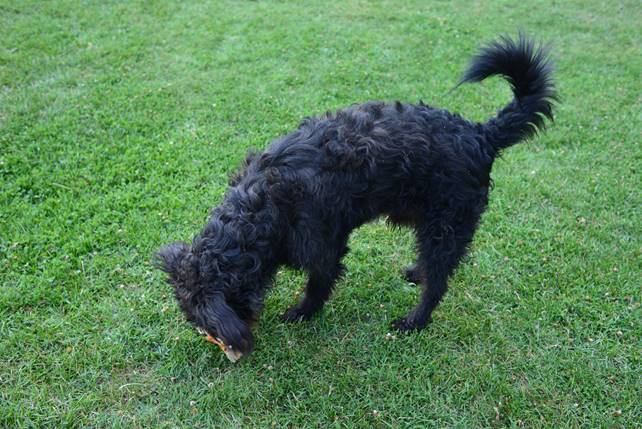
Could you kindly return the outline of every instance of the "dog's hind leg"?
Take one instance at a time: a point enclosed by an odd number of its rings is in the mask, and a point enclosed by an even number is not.
[[[413,264],[405,268],[404,273],[404,277],[408,282],[418,284],[416,285],[422,284],[425,278],[425,271],[422,267],[419,261],[418,261]]]
[[[435,221],[418,227],[417,234],[420,262],[418,266],[423,268],[422,272],[413,274],[422,274],[421,279],[423,286],[420,303],[405,317],[393,321],[393,328],[401,331],[422,330],[431,320],[431,313],[435,309],[446,292],[448,279],[455,269],[466,252],[467,247],[473,236],[476,224],[476,218],[457,225],[443,225],[443,217]]]

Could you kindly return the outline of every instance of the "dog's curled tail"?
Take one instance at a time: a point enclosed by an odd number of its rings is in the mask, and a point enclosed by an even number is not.
[[[499,75],[505,78],[510,84],[514,94],[514,100],[499,112],[497,116],[483,125],[488,141],[496,151],[509,147],[537,133],[545,128],[545,117],[553,121],[553,103],[558,100],[552,77],[552,68],[546,49],[530,40],[520,32],[517,42],[505,36],[486,46],[473,58],[469,67],[459,83],[479,82],[490,76]]]

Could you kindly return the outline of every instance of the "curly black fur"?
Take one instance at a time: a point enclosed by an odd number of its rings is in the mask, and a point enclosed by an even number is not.
[[[233,177],[223,202],[214,210],[208,223],[190,244],[173,244],[158,252],[161,268],[168,273],[181,309],[192,323],[246,354],[252,350],[253,340],[250,326],[260,312],[265,294],[278,267],[284,264],[307,271],[309,275],[304,299],[283,314],[286,321],[308,319],[322,308],[343,268],[341,260],[348,250],[347,243],[350,232],[364,223],[386,214],[393,224],[412,226],[416,232],[418,253],[417,264],[407,272],[408,279],[424,283],[420,304],[406,316],[394,322],[394,327],[403,331],[424,328],[446,290],[448,279],[464,255],[487,204],[492,163],[500,151],[529,137],[544,126],[544,117],[552,118],[552,103],[556,97],[549,64],[544,51],[521,35],[517,41],[505,38],[486,47],[475,57],[460,83],[480,81],[491,75],[503,75],[513,87],[515,99],[487,123],[472,123],[446,111],[419,104],[369,102],[317,118],[306,118],[295,131],[273,142],[266,151],[249,155],[241,171]]]

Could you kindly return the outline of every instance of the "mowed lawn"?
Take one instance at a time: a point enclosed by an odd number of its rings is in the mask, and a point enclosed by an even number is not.
[[[641,188],[642,7],[636,1],[478,2],[379,1],[35,2],[0,0],[0,427],[364,427],[624,427],[642,427]],[[512,98],[506,83],[499,79],[451,90],[477,47],[503,33],[515,35],[520,28],[552,44],[561,103],[556,110],[556,122],[539,138],[511,149],[494,165],[491,201],[468,257],[451,281],[450,291],[425,332],[385,339],[392,321],[414,306],[419,289],[401,279],[401,269],[413,260],[412,232],[388,228],[383,219],[353,233],[346,274],[322,314],[309,323],[285,325],[278,318],[304,286],[304,274],[284,269],[279,274],[256,329],[256,351],[235,366],[186,324],[161,273],[154,269],[151,256],[163,243],[191,239],[223,196],[228,178],[250,147],[261,148],[296,126],[301,118],[370,99],[424,101],[482,122]]]

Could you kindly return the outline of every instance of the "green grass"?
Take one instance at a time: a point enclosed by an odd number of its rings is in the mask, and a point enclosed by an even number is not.
[[[0,2],[0,426],[9,427],[535,427],[642,427],[641,192],[642,12],[636,1],[478,2],[317,1],[313,2]],[[561,97],[556,123],[539,139],[510,149],[495,166],[491,202],[467,260],[451,281],[451,290],[435,315],[435,323],[421,333],[386,341],[390,322],[416,303],[418,291],[403,281],[399,271],[413,259],[412,235],[377,222],[354,232],[346,262],[349,271],[321,316],[308,323],[284,326],[277,318],[303,286],[303,274],[287,270],[280,272],[256,331],[257,349],[249,359],[232,366],[184,322],[162,277],[150,264],[151,254],[164,243],[193,236],[224,193],[227,178],[249,147],[260,147],[296,126],[300,118],[369,99],[425,101],[482,121],[510,100],[508,85],[498,79],[449,91],[480,43],[521,28],[552,43]]]

